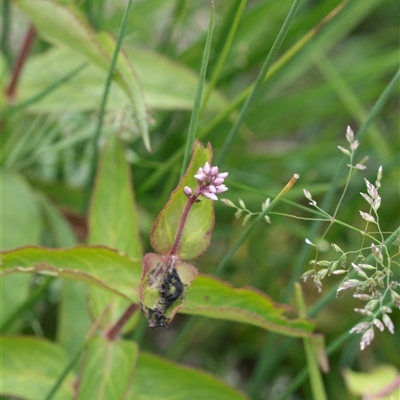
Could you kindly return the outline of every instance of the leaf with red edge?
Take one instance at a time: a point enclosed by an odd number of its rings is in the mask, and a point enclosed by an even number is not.
[[[187,202],[187,198],[183,191],[185,185],[193,188],[197,188],[197,182],[194,176],[197,172],[200,166],[202,168],[207,161],[211,165],[212,151],[210,144],[205,148],[200,142],[196,141],[194,145],[194,149],[191,160],[186,173],[181,180],[178,186],[171,195],[166,205],[162,210],[156,220],[153,226],[150,237],[152,246],[156,253],[160,254],[169,255],[174,244],[178,230],[184,208]],[[214,214],[213,201],[206,199],[202,199],[201,202],[194,204],[189,212],[176,253],[178,259],[183,260],[194,259],[203,253],[209,247],[214,221]]]
[[[251,287],[235,288],[231,285],[212,276],[204,275],[199,275],[192,284],[184,305],[179,312],[192,315],[199,315],[215,319],[232,321],[250,324],[271,331],[287,336],[298,337],[308,337],[313,336],[314,323],[310,318],[299,316],[297,311],[286,305],[277,303],[266,294]]]
[[[95,285],[126,299],[128,304],[132,301],[138,303],[138,290],[140,279],[140,263],[121,253],[103,246],[86,246],[81,245],[68,249],[53,249],[35,246],[23,247],[1,253],[0,263],[0,276],[16,272],[29,273],[37,273],[75,280],[91,285]]]

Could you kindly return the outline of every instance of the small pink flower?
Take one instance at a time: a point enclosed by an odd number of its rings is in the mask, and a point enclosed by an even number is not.
[[[221,193],[226,191],[229,189],[223,184],[219,185],[216,188],[216,193]]]
[[[189,197],[193,196],[197,197],[201,195],[212,200],[219,200],[215,194],[224,192],[229,189],[223,184],[225,179],[228,175],[229,172],[219,173],[219,168],[216,166],[210,166],[207,161],[204,166],[199,168],[197,172],[194,176],[198,183],[198,188],[194,191],[188,187],[184,187],[184,193]]]
[[[184,192],[186,195],[186,196],[190,197],[192,194],[192,189],[187,186],[184,187]]]

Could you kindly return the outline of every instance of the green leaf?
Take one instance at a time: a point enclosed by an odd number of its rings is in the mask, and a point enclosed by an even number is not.
[[[83,346],[86,336],[93,324],[92,317],[89,312],[87,301],[88,299],[87,286],[80,281],[64,280],[61,282],[60,295],[60,299],[58,307],[57,330],[56,340],[67,352],[70,357],[74,357]]]
[[[19,272],[44,272],[102,287],[127,299],[127,306],[131,301],[137,304],[139,300],[138,293],[141,267],[138,262],[104,247],[90,247],[81,246],[70,249],[57,250],[35,247],[27,247],[4,253],[2,265],[3,273]],[[301,318],[291,319],[286,313],[292,314],[294,310],[287,306],[276,303],[265,294],[252,288],[234,288],[229,284],[210,276],[200,275],[193,282],[189,290],[185,303],[180,312],[185,314],[200,315],[216,319],[245,323],[288,336],[299,337],[307,337],[314,328],[314,323],[307,318]]]
[[[80,385],[78,400],[96,399],[113,400],[120,400],[125,398],[124,395],[131,383],[138,356],[138,348],[135,342],[129,341],[109,341],[100,337],[94,337],[89,341],[85,360],[82,379]]]
[[[92,196],[89,217],[89,235],[88,240],[91,245],[102,244],[117,249],[125,253],[133,258],[140,259],[142,256],[141,244],[139,232],[139,220],[133,192],[131,174],[121,144],[115,136],[110,136],[104,148],[98,169],[94,190]]]
[[[95,65],[107,71],[109,67],[115,46],[115,40],[105,32],[97,34],[91,28],[88,22],[80,11],[71,5],[64,5],[48,0],[38,0],[33,2],[28,0],[19,0],[15,2],[32,19],[39,34],[51,43],[68,48],[83,55]],[[118,57],[114,79],[124,91],[129,100],[135,116],[137,120],[137,124],[146,146],[149,150],[149,139],[146,108],[141,88],[132,66],[124,54],[120,53]]]
[[[204,316],[216,319],[240,322],[249,324],[287,336],[298,337],[308,337],[314,328],[314,324],[310,319],[302,317],[297,317],[297,313],[288,306],[282,304],[278,304],[265,294],[253,288],[248,287],[240,288],[235,288],[228,284],[214,277],[204,275],[200,275],[195,279],[190,288],[184,305],[180,311],[181,313]],[[296,318],[290,317],[295,313]]]
[[[128,400],[156,400],[163,399],[186,400],[188,399],[193,400],[216,399],[221,400],[243,400],[247,398],[244,394],[230,387],[221,380],[208,373],[203,372],[190,367],[183,366],[141,351],[138,361],[132,386],[126,398]]]
[[[356,372],[346,368],[343,372],[344,379],[348,389],[352,395],[369,397],[384,400],[389,400],[399,398],[400,394],[400,389],[398,385],[398,371],[396,367],[391,365],[379,365],[369,372]]]
[[[46,340],[27,337],[8,337],[6,336],[1,338],[0,354],[2,375],[0,389],[0,394],[17,397],[30,400],[42,400],[51,389],[57,379],[68,363],[68,358],[64,351],[58,346]],[[73,399],[73,375],[68,375],[52,400],[66,400]]]
[[[172,110],[191,110],[193,106],[193,98],[195,93],[198,76],[191,70],[185,66],[158,53],[132,46],[125,46],[125,51],[130,63],[134,66],[143,90],[148,106],[153,109]],[[96,110],[103,91],[106,71],[89,64],[85,69],[50,93],[27,107],[30,112],[39,113],[73,111],[87,111]],[[31,56],[27,61],[21,78],[16,96],[16,105],[20,104],[44,91],[58,80],[70,73],[85,62],[85,57],[71,50],[62,48],[53,48],[45,52]],[[127,108],[129,102],[121,87],[113,86],[107,102],[107,109],[120,111]],[[221,110],[228,103],[218,92],[214,91],[208,104],[208,109],[212,111]]]
[[[42,211],[44,215],[44,219],[49,230],[50,230],[52,239],[54,240],[54,246],[59,247],[69,247],[74,245],[78,242],[69,224],[61,214],[55,205],[51,202],[42,194],[38,193],[38,197]]]
[[[195,94],[198,81],[198,74],[183,64],[162,54],[135,46],[126,46],[124,49],[129,59],[134,66],[137,72],[149,105],[153,108],[167,110],[181,109],[190,110],[193,108],[193,101]],[[223,109],[227,105],[227,101],[219,92],[214,91],[211,96],[210,101],[207,107],[207,111],[214,111]],[[209,84],[205,84],[206,89]]]
[[[153,226],[150,237],[152,246],[156,253],[165,255],[169,254],[174,244],[183,211],[187,202],[187,198],[183,191],[184,186],[188,186],[194,189],[197,188],[197,182],[194,177],[199,167],[203,167],[207,161],[211,166],[212,152],[210,144],[205,149],[199,142],[195,142],[193,154],[187,171],[177,187],[171,195],[166,205],[160,213]],[[208,248],[214,223],[214,216],[213,201],[203,198],[200,203],[195,203],[189,213],[176,254],[177,258],[181,260],[193,259],[199,256]]]
[[[88,242],[93,245],[100,244],[114,248],[136,259],[141,259],[142,254],[139,230],[139,220],[134,197],[129,167],[126,161],[122,146],[115,136],[110,136],[103,150],[96,179],[94,191],[92,195],[89,217],[89,235]],[[102,327],[108,326],[115,323],[129,305],[125,300],[111,295],[96,287],[91,287],[90,304],[93,315],[97,319],[108,306],[108,313],[102,321]],[[125,330],[133,327],[128,325]],[[131,324],[136,320],[132,319]]]
[[[0,249],[5,250],[23,245],[32,244],[39,244],[42,230],[42,222],[40,212],[37,206],[30,188],[23,178],[19,174],[1,171],[0,222],[1,220],[0,239]],[[0,291],[1,295],[0,300],[1,304],[0,321],[1,326],[15,313],[18,308],[26,299],[28,295],[31,276],[13,275],[0,279]]]
[[[78,246],[68,249],[52,249],[41,247],[25,247],[2,253],[1,271],[4,275],[15,272],[38,273],[76,280],[98,286],[124,298],[128,301],[138,302],[138,290],[140,279],[141,267],[139,262],[115,251],[102,246]]]
[[[60,298],[57,317],[57,340],[67,352],[69,356],[75,356],[82,347],[87,333],[92,325],[92,320],[89,314],[87,304],[87,289],[86,285],[78,281],[65,280],[61,281]],[[44,196],[40,196],[42,208],[44,212],[45,219],[54,239],[54,244],[59,247],[66,247],[76,245],[76,239],[69,225],[54,205]],[[12,275],[15,276],[24,276],[22,275]]]
[[[1,171],[2,184],[1,193],[1,203],[0,212],[2,228],[0,231],[0,245],[2,250],[5,250],[16,247],[29,244],[39,244],[42,230],[42,224],[40,212],[34,200],[33,193],[23,178],[19,174],[3,171]]]

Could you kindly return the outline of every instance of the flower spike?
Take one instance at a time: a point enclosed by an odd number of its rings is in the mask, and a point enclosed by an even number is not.
[[[187,197],[196,197],[202,196],[212,200],[219,200],[215,193],[220,193],[224,192],[229,189],[223,184],[225,179],[228,175],[228,172],[219,173],[219,168],[216,166],[211,166],[207,161],[204,166],[199,168],[197,172],[194,176],[198,183],[198,187],[194,190],[186,186],[184,189],[184,192]]]

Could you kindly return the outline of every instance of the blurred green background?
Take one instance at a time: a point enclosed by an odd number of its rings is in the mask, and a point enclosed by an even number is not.
[[[345,4],[335,0],[303,2],[276,58],[281,61],[299,47],[298,51],[286,61],[275,65],[273,72],[262,87],[220,169],[229,173],[227,198],[235,202],[241,197],[251,211],[259,211],[264,200],[277,194],[295,172],[301,179],[274,211],[308,217],[313,216],[295,205],[308,205],[301,189],[307,188],[318,202],[328,190],[342,156],[336,146],[345,146],[345,131],[348,124],[356,132],[399,67],[399,2],[392,0],[351,0]],[[84,209],[92,154],[92,139],[103,89],[105,73],[94,67],[87,68],[46,96],[18,109],[18,105],[38,94],[82,63],[81,56],[50,44],[37,35],[22,71],[11,111],[4,94],[12,75],[12,69],[29,25],[29,18],[12,2],[4,0],[2,6],[2,84],[3,88],[2,153],[2,250],[29,244],[62,247],[85,242],[87,231]],[[116,84],[112,85],[102,135],[117,134],[125,141],[127,158],[131,164],[144,248],[150,252],[148,234],[154,220],[178,182],[182,158],[172,156],[185,145],[210,14],[210,2],[197,0],[143,1],[135,0],[130,12],[122,46],[136,71],[149,107],[150,135],[153,151],[150,155],[144,147],[123,94]],[[143,320],[133,335],[146,349],[215,373],[257,399],[276,399],[306,364],[301,341],[290,341],[254,327],[203,318],[199,318],[181,333],[187,317],[178,314],[169,331],[145,329]],[[213,123],[254,81],[291,6],[291,0],[248,0],[216,88],[199,122],[199,134],[203,142],[210,141],[217,157],[242,103],[218,123]],[[276,300],[293,305],[293,281],[307,269],[313,253],[303,249],[312,222],[271,214],[272,225],[260,225],[231,261],[222,276],[236,286],[250,285],[266,293]],[[355,173],[338,215],[339,219],[360,229],[364,227],[358,210],[366,210],[366,203],[358,193],[365,190],[364,177],[374,182],[379,165],[383,166],[380,221],[382,231],[391,232],[399,226],[399,94],[398,85],[364,136],[356,155],[357,162],[367,157],[366,170]],[[399,369],[399,335],[377,333],[374,343],[363,352],[359,352],[359,336],[353,335],[330,356],[331,371],[323,377],[329,399],[356,399],[345,387],[340,371],[345,368],[367,372],[382,364],[392,364]],[[61,329],[57,322],[61,293],[61,282],[37,278],[31,282],[17,275],[12,277],[22,290],[17,294],[3,291],[3,302],[23,303],[25,294],[39,288],[39,294],[30,308],[18,310],[6,333],[26,332],[54,339]],[[213,274],[217,264],[244,229],[240,221],[234,219],[234,210],[216,201],[216,222],[211,247],[196,263],[201,272]],[[328,345],[361,319],[352,309],[361,305],[348,292],[324,307],[317,317],[318,332],[325,334]],[[126,1],[84,0],[75,3],[88,18],[95,30],[107,30],[117,36]],[[207,78],[213,73],[239,5],[239,0],[215,1],[215,27]],[[362,242],[359,234],[335,224],[325,239],[347,250],[357,250]],[[302,285],[309,308],[321,297],[311,282]],[[310,399],[309,385],[306,381],[296,389],[293,399]],[[78,304],[85,301],[81,286],[67,287]],[[327,211],[332,213],[342,192],[346,171],[336,190],[337,199]],[[332,277],[324,280],[324,293],[340,279]],[[321,21],[340,4],[337,14],[322,26]],[[82,315],[80,333],[87,329],[87,317]],[[326,226],[321,224],[313,239],[317,241]],[[392,315],[398,331],[400,315],[398,311]],[[333,256],[329,249],[320,256],[326,260]],[[16,309],[3,316],[5,321]]]

